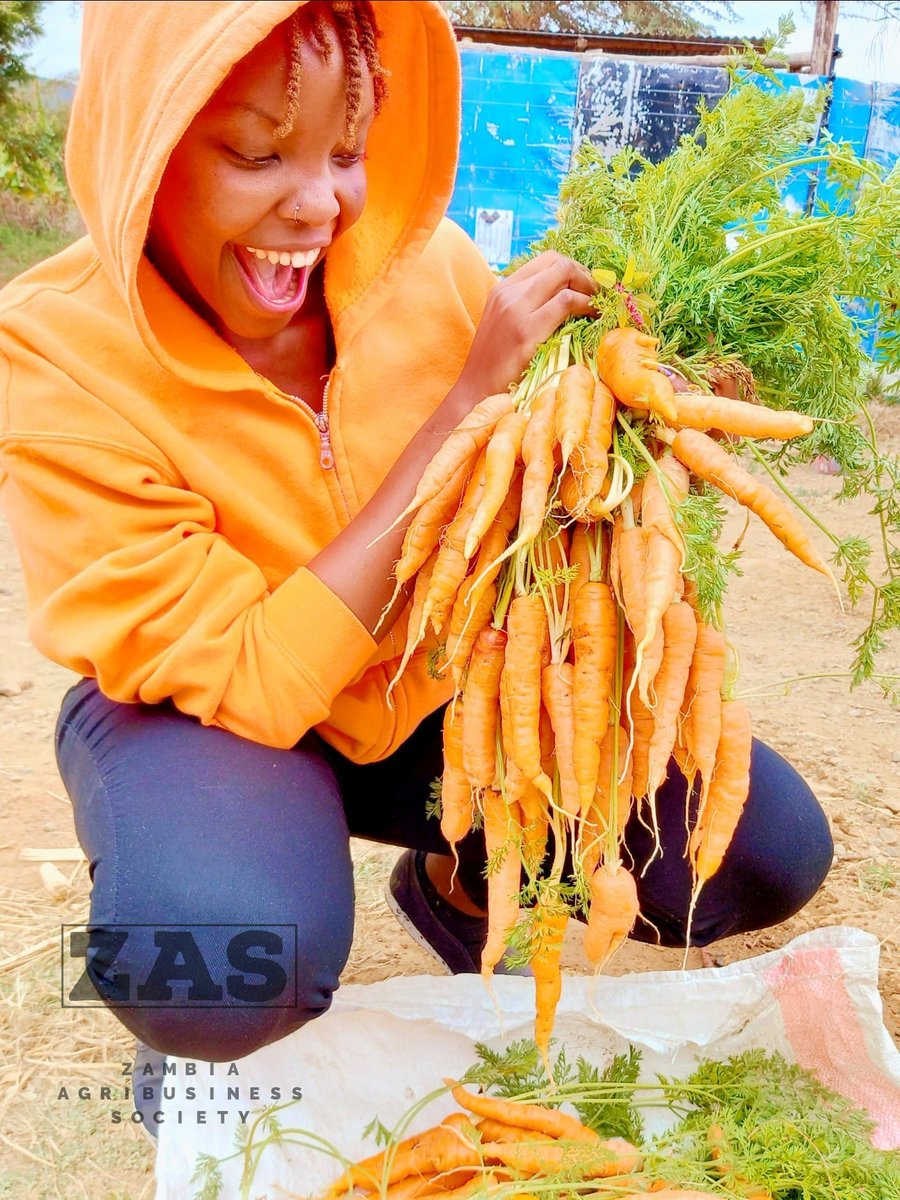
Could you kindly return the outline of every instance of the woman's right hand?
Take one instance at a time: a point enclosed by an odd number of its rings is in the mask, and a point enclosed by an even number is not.
[[[539,346],[569,317],[591,315],[595,312],[590,302],[599,287],[588,270],[573,260],[554,251],[545,251],[496,284],[489,295],[463,370],[454,389],[473,404],[487,395],[503,392],[518,381]]]

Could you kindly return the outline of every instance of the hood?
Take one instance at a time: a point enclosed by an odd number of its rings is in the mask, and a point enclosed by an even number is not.
[[[154,197],[170,153],[189,124],[237,62],[301,5],[292,0],[144,0],[89,0],[85,3],[81,74],[73,105],[66,150],[66,166],[72,192],[103,265],[127,304],[137,331],[155,358],[175,373],[218,372],[217,387],[241,386],[233,352],[165,286],[142,254]],[[345,337],[403,281],[442,218],[454,186],[459,134],[459,62],[454,33],[439,3],[428,0],[374,0],[382,61],[390,73],[387,101],[372,128],[367,149],[368,199],[360,220],[330,249],[326,262],[326,294],[337,336]]]

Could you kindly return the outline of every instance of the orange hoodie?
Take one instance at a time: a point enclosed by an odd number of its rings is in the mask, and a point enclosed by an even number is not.
[[[324,284],[338,352],[327,401],[335,468],[323,470],[314,415],[257,374],[161,279],[142,252],[154,196],[170,150],[233,65],[299,5],[283,0],[118,3],[86,3],[82,66],[67,146],[67,170],[90,236],[17,278],[0,296],[0,493],[26,576],[32,640],[44,654],[79,673],[96,677],[104,693],[119,701],[173,702],[202,721],[272,746],[291,747],[311,728],[357,763],[384,758],[449,695],[449,684],[428,679],[423,646],[387,705],[384,695],[405,640],[405,617],[380,644],[305,564],[360,511],[411,437],[445,396],[461,370],[493,276],[470,240],[443,217],[454,181],[458,137],[459,69],[454,36],[438,2],[375,3],[383,61],[391,73],[388,101],[373,127],[368,146],[369,197],[362,218],[328,252]]]

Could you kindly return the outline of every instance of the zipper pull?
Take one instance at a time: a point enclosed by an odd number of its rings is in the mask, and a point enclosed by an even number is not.
[[[315,414],[315,422],[320,438],[320,465],[323,470],[329,470],[334,468],[334,458],[331,444],[328,414],[323,411]]]

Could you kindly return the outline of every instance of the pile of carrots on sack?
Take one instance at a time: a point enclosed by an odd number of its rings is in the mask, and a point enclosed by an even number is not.
[[[678,510],[692,488],[717,488],[760,516],[783,544],[809,566],[831,576],[787,502],[747,472],[717,435],[787,439],[811,431],[810,417],[696,391],[677,392],[655,358],[656,340],[631,324],[605,333],[591,362],[568,362],[571,341],[564,339],[532,386],[483,400],[446,440],[421,478],[396,575],[398,583],[415,577],[405,660],[431,630],[443,646],[436,669],[452,674],[457,692],[445,712],[440,828],[453,845],[480,821],[487,844],[489,932],[481,967],[486,982],[513,940],[531,964],[536,988],[536,1040],[545,1060],[560,990],[559,957],[569,912],[581,906],[587,919],[583,942],[589,962],[598,969],[624,940],[638,916],[637,889],[619,851],[625,823],[634,809],[655,830],[657,797],[673,756],[689,782],[699,781],[699,810],[688,844],[696,895],[721,864],[748,794],[751,738],[747,708],[735,697],[725,634],[698,611]],[[637,482],[622,445],[636,446],[646,474]],[[574,863],[573,878],[563,875],[567,847]],[[521,900],[530,906],[530,916],[519,926]]]

